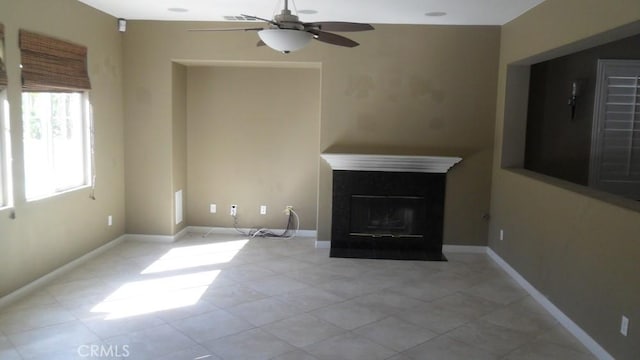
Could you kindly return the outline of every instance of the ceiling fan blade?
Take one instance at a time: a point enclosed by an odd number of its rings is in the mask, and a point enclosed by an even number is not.
[[[241,14],[241,16],[246,17],[244,18],[259,20],[269,23],[273,25],[278,25],[275,21],[251,15]]]
[[[264,28],[205,28],[203,29],[188,29],[188,31],[195,32],[212,32],[231,31],[257,31],[264,30]]]
[[[342,22],[314,22],[310,23],[305,23],[304,25],[321,31],[340,32],[348,32],[365,31],[374,30],[374,27],[372,25],[364,23]]]
[[[343,36],[327,32],[316,30],[309,30],[308,32],[314,35],[314,38],[319,41],[335,45],[346,47],[351,47],[349,48],[355,47],[360,44],[356,42]]]

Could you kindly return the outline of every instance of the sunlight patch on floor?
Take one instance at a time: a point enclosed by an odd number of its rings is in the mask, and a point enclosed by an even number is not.
[[[245,239],[243,240],[231,241],[201,245],[197,245],[177,248],[173,249],[142,271],[142,274],[149,274],[191,268],[226,263],[232,260],[235,255],[250,241]]]
[[[106,313],[105,320],[110,320],[152,313],[160,311],[195,305],[220,272],[219,270],[188,274],[126,283],[103,301],[90,310],[95,313]]]
[[[105,320],[118,319],[185,307],[195,305],[220,273],[220,269],[204,271],[129,282],[123,285],[104,300],[92,308],[91,313],[105,313]],[[141,276],[179,270],[189,269],[226,263],[232,260],[249,241],[247,239],[197,245],[177,247],[169,251],[141,272]]]

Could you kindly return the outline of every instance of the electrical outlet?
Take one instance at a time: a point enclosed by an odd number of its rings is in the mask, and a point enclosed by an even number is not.
[[[291,214],[291,210],[293,210],[293,206],[289,205],[287,206],[286,206],[284,211],[285,215],[289,216]]]
[[[262,215],[266,215],[267,211],[267,206],[265,205],[261,205],[260,208],[260,214]]]
[[[625,316],[623,314],[621,321],[620,333],[624,336],[628,336],[629,319]]]
[[[113,224],[113,219],[112,215],[109,215],[108,218],[108,226],[112,226]]]
[[[216,204],[210,204],[210,213],[215,213],[217,212],[217,208]]]
[[[230,210],[230,215],[232,216],[236,216],[237,214],[237,205],[231,205]]]
[[[502,229],[500,229],[499,236],[500,241],[503,241],[504,239],[504,230]]]

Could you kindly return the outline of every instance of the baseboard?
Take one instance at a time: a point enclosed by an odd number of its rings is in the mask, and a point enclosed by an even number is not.
[[[188,229],[189,233],[206,234],[211,233],[223,235],[242,235],[234,228],[215,227],[197,226],[190,226],[186,228]],[[248,229],[239,229],[244,232]]]
[[[174,235],[159,235],[137,234],[125,234],[125,240],[130,241],[154,242],[161,243],[172,243],[179,240],[185,236],[190,232],[190,227],[186,227]]]
[[[125,236],[125,240],[128,241],[152,242],[161,243],[172,243],[176,240],[174,236],[170,235],[157,235],[135,234],[127,234],[123,236]]]
[[[225,235],[241,235],[238,230],[247,233],[255,229],[244,228],[240,228],[237,230],[234,228],[214,227],[195,226],[190,226],[185,229],[192,233],[198,233],[205,234],[209,233]],[[317,237],[317,231],[313,230],[298,230],[296,237],[314,238]],[[283,233],[286,229],[269,229],[276,233]]]
[[[595,356],[599,359],[604,360],[614,360],[614,357],[612,356],[590,336],[550,301],[532,285],[495,252],[491,248],[487,248],[486,253],[506,272],[521,286],[539,303],[562,325]]]
[[[184,228],[176,234],[174,236],[174,241],[177,241],[181,239],[187,235],[190,231],[188,226],[187,226]]]
[[[77,258],[66,264],[61,266],[45,275],[10,293],[1,298],[0,299],[0,309],[40,289],[58,277],[71,270],[83,264],[108,250],[126,240],[126,234],[119,237]]]
[[[446,252],[453,253],[477,253],[486,254],[487,252],[488,247],[486,246],[479,246],[457,245],[443,245],[443,252],[448,253]]]
[[[456,245],[443,245],[443,252],[456,253],[477,253],[486,254],[488,247],[484,246],[478,246]],[[325,240],[316,240],[315,244],[315,248],[330,248],[331,244],[331,241]]]

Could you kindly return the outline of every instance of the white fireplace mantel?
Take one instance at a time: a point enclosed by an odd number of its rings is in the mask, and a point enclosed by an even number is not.
[[[325,153],[320,156],[328,162],[333,170],[375,171],[400,172],[444,173],[448,172],[450,168],[462,160],[460,157],[429,156],[407,155],[387,155],[365,154],[347,154]]]

